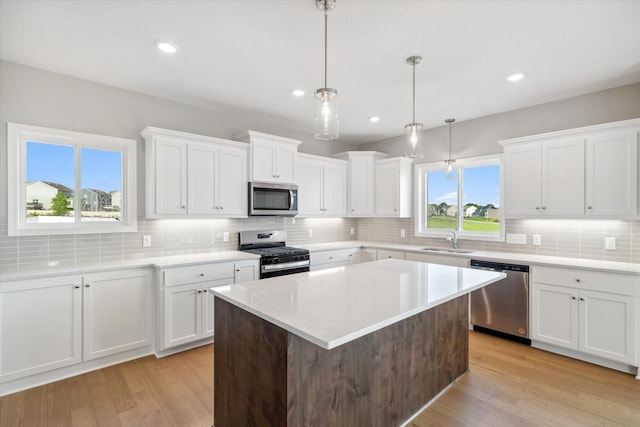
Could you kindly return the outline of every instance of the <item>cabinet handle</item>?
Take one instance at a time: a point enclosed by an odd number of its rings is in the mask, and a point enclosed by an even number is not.
[[[587,209],[590,210],[592,209],[592,206],[587,206]]]
[[[546,210],[546,206],[543,206],[542,209],[545,210]]]
[[[75,289],[79,289],[81,287],[79,285],[75,285],[74,287]]]
[[[331,256],[327,259],[333,259],[333,257]]]
[[[573,301],[574,300],[578,299],[574,296],[571,297]]]
[[[203,273],[198,274],[202,277],[203,277],[206,275]]]
[[[576,279],[575,280],[576,283],[580,283],[582,281],[578,278]]]
[[[181,209],[186,209],[186,207],[187,206],[183,205],[182,204]]]
[[[90,286],[90,284],[85,284],[85,287],[89,288]]]
[[[579,297],[580,301],[584,301],[584,298],[580,298]]]
[[[240,272],[240,269],[237,269],[234,271],[239,272]]]

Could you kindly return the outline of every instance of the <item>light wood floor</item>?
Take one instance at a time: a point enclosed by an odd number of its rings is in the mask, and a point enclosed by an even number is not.
[[[632,376],[531,348],[483,334],[470,332],[470,370],[436,402],[424,411],[411,423],[412,427],[435,426],[597,426],[609,425],[624,426],[640,426],[640,383]],[[211,426],[213,407],[213,346],[207,346],[161,359],[151,356],[0,398],[0,427],[35,426]]]

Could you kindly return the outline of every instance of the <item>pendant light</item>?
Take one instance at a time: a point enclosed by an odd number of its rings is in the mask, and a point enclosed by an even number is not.
[[[452,171],[454,165],[456,161],[455,159],[452,159],[451,154],[451,131],[452,123],[456,121],[455,120],[454,118],[450,118],[445,120],[445,121],[449,126],[449,155],[448,160],[443,161],[447,164],[447,167],[448,171]]]
[[[408,157],[412,158],[416,158],[416,153],[417,145],[419,141],[419,134],[423,128],[423,123],[416,123],[415,116],[415,69],[416,65],[420,64],[422,58],[419,56],[412,56],[406,59],[406,63],[412,66],[413,78],[413,109],[412,122],[406,125],[405,128],[409,135],[409,152]]]
[[[315,91],[315,138],[322,140],[329,140],[338,138],[339,134],[338,109],[337,89],[327,87],[327,30],[328,12],[335,8],[336,0],[316,0],[316,7],[324,13],[324,87],[320,88]]]

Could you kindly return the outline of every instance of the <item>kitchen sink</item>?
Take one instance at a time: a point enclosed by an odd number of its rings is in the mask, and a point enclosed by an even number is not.
[[[433,252],[455,253],[466,254],[472,253],[475,251],[471,250],[459,249],[444,248],[428,247],[426,248],[421,248],[421,250]]]

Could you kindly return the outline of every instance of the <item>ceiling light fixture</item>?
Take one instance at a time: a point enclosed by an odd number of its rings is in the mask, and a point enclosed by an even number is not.
[[[291,94],[296,97],[300,97],[304,96],[305,93],[304,90],[298,89],[293,89],[292,91],[291,89]]]
[[[409,134],[409,139],[410,149],[408,157],[412,158],[416,158],[417,145],[419,141],[419,134],[423,128],[423,123],[416,123],[415,118],[415,66],[421,63],[422,58],[419,56],[412,56],[406,59],[407,64],[412,65],[413,79],[413,109],[412,122],[406,125],[405,129]]]
[[[455,120],[454,118],[450,118],[445,120],[445,121],[449,126],[449,153],[448,160],[443,161],[447,164],[447,168],[449,172],[452,171],[454,165],[456,161],[451,156],[451,130],[452,124]]]
[[[335,8],[336,0],[316,0],[316,7],[323,12],[324,16],[324,87],[320,88],[315,91],[315,138],[322,140],[330,140],[338,138],[339,134],[338,109],[337,89],[327,87],[327,32],[328,12]]]
[[[510,82],[517,82],[523,79],[524,78],[524,74],[522,73],[515,73],[510,75],[505,79]]]
[[[162,52],[172,54],[177,52],[178,48],[175,44],[167,41],[159,40],[155,42],[156,47]]]
[[[368,119],[370,122],[375,123],[380,121],[380,117],[378,116],[370,116]]]

